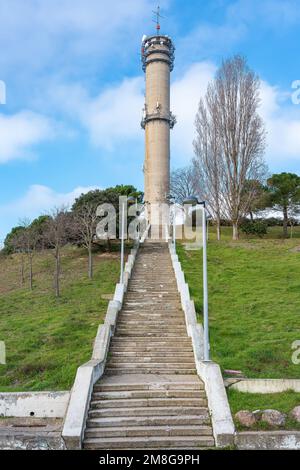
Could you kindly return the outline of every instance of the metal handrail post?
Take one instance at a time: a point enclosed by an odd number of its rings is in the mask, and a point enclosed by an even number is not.
[[[209,332],[208,304],[208,287],[207,264],[207,231],[206,212],[205,201],[202,205],[202,226],[203,248],[203,317],[204,339],[204,360],[209,362],[210,358]]]
[[[122,207],[122,219],[121,238],[121,259],[120,278],[120,283],[124,282],[123,281],[124,273],[124,235],[125,215],[125,204],[123,200]]]

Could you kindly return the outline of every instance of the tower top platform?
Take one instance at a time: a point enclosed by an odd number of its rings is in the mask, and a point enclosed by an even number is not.
[[[170,37],[166,35],[154,35],[150,36],[143,36],[142,41],[141,56],[143,67],[144,73],[147,65],[152,62],[158,60],[164,60],[169,63],[170,67],[170,71],[172,71],[174,66],[175,52],[175,47]],[[161,54],[161,58],[157,57]],[[165,59],[162,58],[165,57]]]

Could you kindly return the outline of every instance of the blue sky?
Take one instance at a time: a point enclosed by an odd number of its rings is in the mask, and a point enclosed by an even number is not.
[[[142,35],[154,33],[151,11],[157,6],[157,1],[143,0],[115,0],[111,2],[97,0],[0,0],[0,79],[6,83],[6,104],[0,107],[0,242],[11,227],[24,217],[32,218],[59,205],[72,202],[75,196],[91,188],[132,183],[142,190],[143,182],[144,135],[139,125],[143,103],[144,79],[139,56]],[[238,53],[246,55],[250,66],[261,76],[261,114],[265,120],[268,134],[266,157],[270,172],[291,171],[300,173],[300,105],[292,103],[292,83],[300,78],[299,50],[300,0],[281,1],[275,0],[166,0],[160,2],[163,16],[162,33],[171,35],[176,45],[176,58],[171,91],[172,110],[179,121],[172,132],[172,167],[187,165],[192,155],[193,123],[198,101],[223,58]]]

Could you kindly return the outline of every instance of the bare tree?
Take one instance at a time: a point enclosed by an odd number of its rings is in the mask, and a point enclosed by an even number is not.
[[[176,169],[171,172],[171,194],[176,202],[180,204],[182,203],[184,199],[196,193],[196,181],[193,167],[191,165],[185,167]]]
[[[260,82],[258,78],[248,67],[245,59],[238,55],[224,62],[217,73],[215,80],[209,84],[204,102],[200,102],[198,114],[196,120],[196,127],[198,134],[198,140],[196,140],[196,157],[200,155],[201,170],[207,187],[213,186],[212,181],[217,182],[216,189],[221,212],[232,221],[234,240],[238,239],[238,223],[248,209],[251,200],[255,195],[255,191],[248,187],[247,198],[244,190],[246,181],[261,181],[266,173],[266,167],[263,160],[263,155],[265,147],[265,130],[263,122],[258,113],[258,109],[260,102],[259,94]],[[206,142],[209,142],[207,159],[204,155]],[[197,127],[201,129],[199,134]]]
[[[22,233],[23,229],[20,228],[16,234],[12,237],[11,243],[14,252],[19,255],[20,265],[19,271],[20,273],[20,285],[21,289],[24,285],[25,281],[25,264],[24,259],[25,255],[24,248]]]
[[[217,109],[216,105],[209,98],[208,93],[206,96],[206,105],[201,98],[195,122],[196,132],[196,137],[193,143],[194,147],[195,156],[193,160],[193,173],[197,183],[197,191],[201,198],[206,201],[209,209],[215,219],[217,230],[217,239],[220,240],[221,236],[222,198],[223,164],[220,142],[220,138],[217,127],[217,119],[216,115]]]
[[[21,279],[21,287],[24,283],[24,253],[26,256],[28,261],[29,273],[29,287],[31,291],[33,288],[33,259],[36,252],[37,247],[40,237],[40,235],[29,219],[24,219],[20,225],[20,230],[16,234],[12,241],[14,248],[16,252],[20,253],[21,259],[21,265],[20,269]]]
[[[67,210],[65,206],[58,208],[54,208],[51,213],[48,220],[47,220],[44,232],[44,236],[47,242],[48,246],[53,249],[53,255],[55,259],[55,263],[54,284],[56,298],[60,296],[60,283],[61,261],[61,248],[67,243],[68,237],[68,233],[70,229],[71,225],[71,217]]]
[[[74,217],[76,232],[77,230],[81,242],[88,252],[88,275],[91,280],[93,277],[93,256],[92,252],[93,244],[96,234],[96,230],[97,222],[99,218],[96,213],[96,209],[95,204],[90,203],[86,203],[77,210],[76,209]]]

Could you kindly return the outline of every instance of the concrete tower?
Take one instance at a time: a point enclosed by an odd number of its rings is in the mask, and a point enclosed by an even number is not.
[[[154,212],[153,208],[162,203],[167,203],[170,189],[170,129],[173,128],[176,121],[170,110],[170,73],[173,69],[175,49],[171,39],[167,36],[159,34],[160,25],[157,21],[157,35],[151,36],[144,36],[142,40],[142,59],[143,69],[146,75],[146,81],[145,104],[141,125],[145,132],[145,147],[144,180],[145,202],[147,203],[149,219],[153,221]],[[156,212],[155,216],[157,221],[158,214]]]

